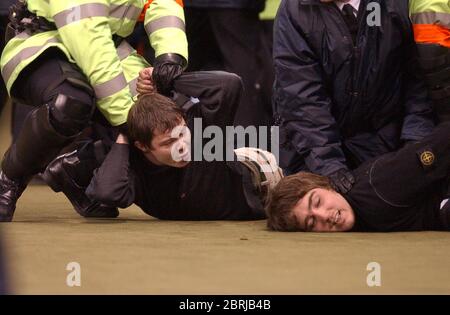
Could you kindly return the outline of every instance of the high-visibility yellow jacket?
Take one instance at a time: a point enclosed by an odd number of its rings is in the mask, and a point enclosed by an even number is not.
[[[22,70],[49,48],[57,47],[65,54],[70,62],[76,63],[87,77],[96,94],[98,108],[114,127],[125,123],[135,95],[135,84],[140,70],[149,65],[124,41],[117,49],[114,44],[113,35],[124,37],[130,36],[146,4],[151,3],[145,15],[145,28],[157,57],[166,53],[176,53],[188,60],[188,49],[185,28],[184,12],[182,6],[174,0],[28,0],[28,10],[55,23],[57,30],[40,33],[30,36],[24,32],[10,40],[4,50],[1,60],[1,73],[9,91]]]
[[[415,38],[418,43],[438,44],[450,48],[450,0],[409,0],[411,18],[414,28]]]
[[[429,89],[429,94],[433,102],[436,116],[439,121],[450,121],[450,0],[410,0],[410,15],[413,23],[415,40],[418,45],[419,58],[419,62],[423,71],[425,80]]]
[[[274,20],[279,7],[281,2],[281,0],[266,0],[266,4],[265,9],[264,11],[260,13],[260,19],[263,20]]]

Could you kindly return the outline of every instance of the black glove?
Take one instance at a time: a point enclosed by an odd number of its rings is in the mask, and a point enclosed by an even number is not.
[[[330,175],[329,176],[330,181],[332,186],[338,193],[345,194],[349,192],[355,182],[355,179],[353,175],[348,169],[343,168],[339,170]]]
[[[182,74],[187,63],[186,59],[181,56],[177,54],[172,54],[168,53],[160,56],[155,60],[154,64],[154,68],[152,78],[154,82],[159,93],[168,96],[173,88],[173,81],[177,78]]]

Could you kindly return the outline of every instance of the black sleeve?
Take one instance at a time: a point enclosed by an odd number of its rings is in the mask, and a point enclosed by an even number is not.
[[[202,72],[183,73],[174,83],[174,90],[178,93],[198,99],[198,103],[192,103],[192,107],[188,109],[191,113],[195,112],[194,116],[198,116],[204,119],[204,125],[216,125],[222,127],[229,125],[233,125],[234,119],[240,100],[243,90],[243,84],[241,78],[235,74],[219,71],[206,71]]]
[[[89,198],[96,200],[106,205],[122,208],[126,208],[134,203],[136,194],[136,176],[130,168],[129,157],[129,145],[115,143],[103,163],[94,173],[94,175],[86,191]]]
[[[425,211],[421,205],[433,203],[435,199],[441,201],[447,195],[443,193],[443,185],[448,184],[450,169],[450,143],[449,139],[450,129],[450,123],[441,123],[432,133],[421,141],[409,144],[397,151],[386,154],[373,161],[366,162],[355,170],[356,183],[346,196],[358,216],[366,223],[380,231],[395,230],[398,226],[405,227],[411,226],[410,218],[421,214],[416,211]]]
[[[332,98],[324,76],[320,59],[314,50],[310,47],[303,29],[304,18],[298,6],[298,1],[283,1],[278,12],[274,27],[274,66],[275,70],[274,99],[274,109],[281,119],[281,128],[289,135],[290,143],[303,158],[308,169],[315,173],[329,175],[342,168],[346,168],[346,160],[341,147],[341,138],[338,126],[331,112],[332,105]]]

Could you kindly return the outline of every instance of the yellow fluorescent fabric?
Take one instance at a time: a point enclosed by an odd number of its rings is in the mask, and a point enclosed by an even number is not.
[[[66,55],[69,61],[77,64],[83,72],[96,92],[98,107],[112,125],[119,125],[126,122],[128,112],[133,104],[133,98],[136,94],[135,86],[139,71],[149,65],[146,61],[135,52],[131,47],[122,45],[116,48],[113,41],[113,35],[125,37],[131,34],[146,2],[145,0],[28,0],[28,6],[29,10],[57,25],[57,31],[39,33],[32,36],[21,34],[10,40],[3,52],[0,63],[2,76],[7,86],[9,93],[20,72],[30,64],[45,51],[51,47],[57,47]],[[187,42],[184,30],[184,11],[174,0],[162,0],[153,2],[146,15],[145,24],[152,26],[162,26],[149,35],[151,43],[158,56],[165,53],[178,53],[187,59]],[[172,25],[161,23],[168,21],[178,21]]]

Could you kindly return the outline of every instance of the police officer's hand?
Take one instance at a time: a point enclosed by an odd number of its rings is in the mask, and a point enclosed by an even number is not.
[[[155,87],[152,79],[153,67],[149,67],[151,68],[146,68],[140,71],[139,76],[137,82],[137,92],[140,94],[144,94],[151,93],[155,91]]]
[[[353,175],[348,169],[343,168],[339,170],[330,175],[329,176],[330,181],[332,186],[338,193],[345,194],[349,192],[355,182],[355,179]]]
[[[185,65],[187,64],[187,61],[181,56],[177,54],[164,54],[156,58],[154,66],[153,75],[153,82],[154,82],[158,92],[164,95],[169,95],[173,88],[173,81],[177,78],[183,73]]]

